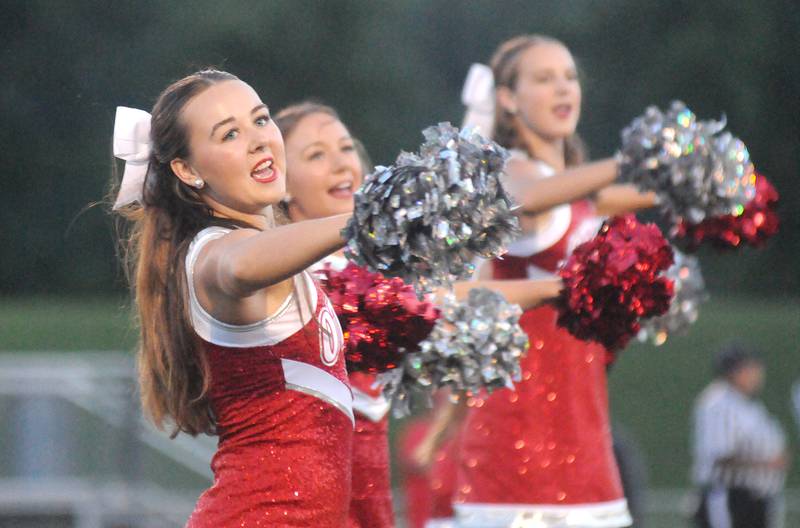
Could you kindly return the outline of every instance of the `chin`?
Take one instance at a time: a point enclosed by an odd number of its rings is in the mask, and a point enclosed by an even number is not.
[[[329,208],[329,212],[328,216],[343,214],[352,212],[354,207],[354,200],[351,199],[347,201],[342,200],[338,203],[333,206]]]
[[[573,126],[561,126],[553,127],[549,132],[548,137],[555,139],[565,139],[575,134],[577,128]]]

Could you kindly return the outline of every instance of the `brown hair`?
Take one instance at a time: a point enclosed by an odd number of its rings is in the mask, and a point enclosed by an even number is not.
[[[504,86],[512,90],[516,88],[519,72],[519,57],[526,50],[539,44],[558,44],[567,48],[562,42],[551,37],[540,35],[521,35],[506,41],[497,48],[490,62],[496,87]],[[508,148],[517,148],[529,151],[528,147],[519,136],[514,124],[513,115],[506,111],[496,104],[494,127],[494,140],[501,145]],[[577,133],[565,138],[565,162],[567,166],[573,166],[582,163],[585,157],[585,148],[582,140]],[[528,153],[535,157],[535,152]]]
[[[282,134],[285,142],[286,142],[301,120],[308,116],[319,113],[325,114],[341,122],[340,116],[333,107],[324,104],[313,100],[307,100],[287,106],[272,117]],[[288,222],[290,219],[289,215],[288,202],[281,201],[277,209],[283,221]]]
[[[273,117],[285,140],[289,137],[301,120],[306,117],[313,114],[320,113],[326,114],[340,121],[342,120],[334,108],[316,101],[308,100],[285,107],[281,110]]]
[[[195,96],[214,84],[237,79],[233,74],[209,69],[192,74],[170,85],[158,98],[152,110],[150,139],[152,148],[141,203],[128,206],[119,211],[123,218],[132,222],[119,238],[127,273],[137,308],[140,336],[137,358],[141,402],[146,415],[161,429],[167,421],[173,422],[172,437],[180,431],[193,435],[215,432],[215,422],[207,395],[210,384],[210,372],[205,352],[191,326],[188,305],[188,287],[184,264],[189,245],[195,234],[207,226],[216,225],[232,228],[239,226],[234,222],[214,217],[211,209],[201,199],[196,189],[182,182],[171,169],[170,162],[176,158],[188,158],[190,154],[186,127],[181,118],[182,109]]]

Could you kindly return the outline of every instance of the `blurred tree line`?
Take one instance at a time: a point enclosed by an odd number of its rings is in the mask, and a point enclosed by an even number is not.
[[[798,185],[800,133],[800,4],[794,0],[706,1],[577,0],[487,2],[437,0],[265,1],[125,1],[7,0],[2,3],[0,103],[4,123],[0,132],[2,203],[0,219],[0,294],[103,294],[125,288],[114,252],[112,223],[102,207],[84,208],[104,198],[112,168],[111,140],[115,107],[121,104],[150,110],[157,94],[171,81],[209,64],[233,72],[255,87],[273,110],[311,96],[337,107],[354,134],[363,139],[376,163],[390,163],[400,149],[416,149],[423,127],[446,119],[458,124],[464,112],[459,100],[461,84],[471,62],[486,62],[500,41],[520,33],[545,33],[565,41],[578,59],[582,70],[585,101],[580,129],[594,158],[611,154],[618,146],[619,130],[651,103],[663,107],[679,97],[703,119],[727,115],[730,128],[746,142],[758,169],[770,177],[781,194],[782,230],[766,250],[730,255],[702,254],[711,290],[733,290],[761,294],[800,294],[800,189]]]

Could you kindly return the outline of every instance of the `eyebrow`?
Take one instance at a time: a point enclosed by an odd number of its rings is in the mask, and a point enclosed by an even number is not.
[[[304,152],[313,147],[324,147],[325,145],[323,141],[315,141],[306,145],[301,149],[301,153],[306,153]],[[336,140],[339,144],[345,141],[353,141],[353,137],[350,135],[346,135],[348,136],[343,136]]]
[[[234,117],[230,117],[217,123],[213,126],[211,130],[210,137],[213,137],[214,133],[218,128],[234,121],[235,121]],[[251,115],[262,109],[268,109],[266,104],[262,103],[253,108],[250,113]]]

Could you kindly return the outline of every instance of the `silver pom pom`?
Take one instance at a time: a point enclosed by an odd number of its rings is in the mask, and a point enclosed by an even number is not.
[[[380,375],[378,382],[384,386],[384,393],[392,402],[394,415],[399,417],[410,413],[413,394],[429,399],[432,391],[447,386],[456,395],[476,393],[483,388],[490,390],[500,387],[514,388],[513,382],[521,379],[519,361],[528,350],[528,338],[518,323],[522,311],[519,306],[510,304],[500,294],[484,288],[471,289],[467,302],[459,303],[451,296],[445,299],[442,314],[428,337],[420,345],[418,350],[407,354],[401,367]]]
[[[653,191],[658,195],[661,207],[672,221],[686,220],[691,223],[698,223],[708,216],[736,214],[755,194],[753,167],[746,148],[742,142],[728,133],[717,135],[725,128],[725,121],[698,121],[695,115],[681,102],[675,101],[665,115],[657,107],[649,107],[643,116],[635,119],[622,133],[622,148],[620,152],[620,181],[632,183],[644,191]]]
[[[674,296],[668,312],[660,316],[642,321],[638,339],[643,342],[649,342],[657,346],[663,345],[671,334],[685,335],[689,328],[698,318],[700,305],[709,298],[706,290],[698,259],[682,253],[673,247],[674,263],[665,274],[669,279],[674,281]]]
[[[426,140],[418,154],[402,152],[393,166],[376,168],[355,196],[354,214],[343,233],[348,242],[344,254],[356,264],[390,277],[398,277],[413,284],[420,295],[440,286],[470,277],[474,269],[472,262],[476,256],[491,258],[501,255],[518,231],[518,218],[511,212],[512,201],[499,181],[508,155],[503,148],[468,129],[459,132],[447,122],[423,131]]]

